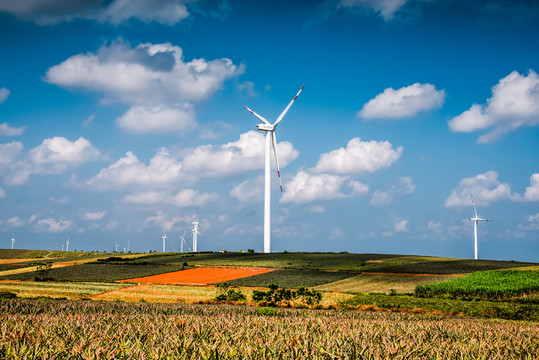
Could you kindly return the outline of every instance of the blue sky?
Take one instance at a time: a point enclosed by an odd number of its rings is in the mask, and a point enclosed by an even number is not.
[[[479,224],[479,258],[539,262],[539,43],[539,5],[529,1],[388,0],[282,1],[166,1],[38,0],[19,2],[0,0],[0,234],[7,249],[14,235],[16,248],[60,249],[69,237],[71,250],[112,250],[115,245],[135,251],[161,250],[163,231],[170,238],[166,250],[179,251],[179,237],[196,213],[204,236],[198,243],[201,251],[263,249],[263,134],[255,129],[258,120],[245,110],[246,105],[267,119],[275,119],[303,85],[307,85],[276,131],[284,190],[281,195],[275,171],[272,181],[272,251],[341,251],[428,255],[473,258],[472,196],[481,216],[494,221]]]

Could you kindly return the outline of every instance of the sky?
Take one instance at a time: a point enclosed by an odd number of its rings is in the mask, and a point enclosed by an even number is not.
[[[199,251],[263,249],[264,134],[256,129],[258,121],[245,106],[273,122],[301,88],[305,87],[276,130],[283,187],[281,194],[276,171],[272,170],[272,251],[411,254],[473,259],[473,197],[479,216],[493,221],[479,223],[479,258],[539,262],[539,22],[539,3],[532,1],[401,0],[231,1],[197,0],[32,0],[20,1],[0,0],[0,247],[27,249],[62,250],[69,238],[70,250],[117,251],[162,251],[162,234],[168,235],[166,251],[178,251],[185,230],[188,250],[193,216],[200,220]]]

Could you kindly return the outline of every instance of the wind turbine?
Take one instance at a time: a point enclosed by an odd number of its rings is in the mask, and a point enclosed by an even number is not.
[[[66,251],[69,251],[69,246],[70,244],[69,237],[66,242]]]
[[[165,231],[163,237],[162,235],[163,243],[163,253],[167,251],[165,251],[166,242],[167,238],[166,233]]]
[[[192,223],[193,225],[192,233],[193,243],[193,252],[197,252],[198,246],[198,235],[202,235],[199,231],[199,223],[196,217],[197,216],[195,216]]]
[[[270,178],[271,148],[273,148],[281,191],[282,193],[282,183],[280,175],[280,171],[277,150],[277,144],[275,132],[276,127],[280,123],[287,112],[306,85],[303,86],[273,124],[247,107],[244,107],[263,123],[255,125],[257,129],[265,132],[265,185],[264,208],[264,253],[271,253],[271,188],[270,190],[271,183]]]
[[[181,251],[183,254],[183,247],[185,243],[185,238],[184,238],[187,231],[187,227],[186,229],[185,227],[184,232],[182,236],[178,236],[179,240],[180,238]]]
[[[477,225],[479,221],[484,221],[491,222],[492,220],[483,219],[478,217],[474,200],[472,197],[472,202],[474,209],[475,217],[469,219],[474,222],[474,248],[475,260],[479,259],[478,258],[478,250],[477,231]]]
[[[14,234],[11,240],[12,245],[12,249],[14,249],[14,245],[15,241]]]

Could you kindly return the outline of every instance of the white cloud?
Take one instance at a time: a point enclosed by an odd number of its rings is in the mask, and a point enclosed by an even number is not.
[[[53,197],[49,198],[50,201],[59,204],[68,204],[71,200],[71,198],[67,195],[61,198],[57,198],[59,199]]]
[[[6,197],[6,193],[4,189],[0,188],[0,198],[4,198]]]
[[[175,195],[171,197],[167,197],[167,203],[169,203],[179,207],[183,207],[202,206],[209,202],[216,200],[219,196],[215,193],[200,193],[199,191],[192,189],[182,189]]]
[[[309,208],[309,212],[314,214],[319,213],[324,213],[326,212],[326,208],[323,206],[319,205],[315,205]]]
[[[536,213],[538,214],[527,216],[526,219],[527,223],[523,224],[519,224],[519,229],[526,230],[539,230],[539,213]]]
[[[194,59],[189,62],[184,62],[182,49],[169,43],[159,44],[141,44],[132,49],[129,44],[117,41],[108,47],[104,46],[95,54],[91,53],[75,55],[69,58],[60,64],[49,68],[45,77],[46,81],[66,88],[79,88],[103,93],[107,101],[114,100],[139,106],[154,106],[204,100],[220,89],[224,81],[242,72],[244,68],[234,65],[230,59],[225,58],[208,61],[204,59]]]
[[[352,197],[360,195],[365,195],[368,191],[368,186],[353,180],[346,176],[327,174],[311,174],[301,169],[285,186],[285,191],[280,202],[285,203],[289,202],[296,203],[307,203],[315,201],[320,201]]]
[[[144,22],[157,22],[172,25],[188,17],[189,13],[185,5],[186,1],[182,0],[162,0],[158,1],[148,0],[114,0],[109,2],[101,0],[34,0],[30,1],[0,1],[0,11],[11,14],[21,19],[34,22],[39,25],[54,25],[66,21],[71,21],[77,18],[96,20],[100,22],[108,22],[116,24],[123,22],[132,18],[136,18]]]
[[[437,222],[430,220],[427,225],[428,230],[430,230],[437,234],[442,234],[443,232],[443,224],[439,222]]]
[[[363,141],[359,138],[353,138],[348,143],[346,148],[341,148],[321,155],[315,168],[314,171],[320,173],[331,173],[344,175],[347,174],[355,174],[363,172],[374,172],[380,169],[388,167],[398,160],[403,152],[403,147],[399,146],[396,150],[392,148],[392,144],[387,141]]]
[[[17,216],[14,216],[6,221],[6,224],[11,227],[21,227],[27,224],[26,223],[26,222]]]
[[[253,82],[249,81],[244,81],[246,82],[238,83],[237,85],[237,89],[240,91],[245,91],[248,95],[249,96],[254,97],[258,95],[257,91],[256,93],[254,86],[256,85]]]
[[[395,13],[399,11],[409,0],[340,0],[338,7],[357,7],[359,6],[373,10],[381,15],[386,21],[394,18]]]
[[[443,105],[446,95],[444,90],[437,91],[434,85],[430,84],[423,84],[415,83],[415,84],[395,90],[392,88],[385,89],[383,93],[379,94],[374,98],[367,102],[357,114],[357,116],[368,120],[373,119],[391,119],[406,118],[414,116],[419,112],[435,108],[439,108]]]
[[[339,228],[337,227],[332,230],[332,232],[329,237],[331,239],[335,239],[340,238],[344,236],[344,232]]]
[[[473,104],[470,109],[455,117],[449,121],[449,128],[455,132],[470,132],[491,129],[489,132],[480,136],[477,142],[484,143],[495,141],[507,133],[523,126],[535,126],[539,125],[539,76],[531,69],[527,76],[520,75],[518,72],[514,71],[499,81],[492,89],[492,97],[488,99],[486,105]]]
[[[391,186],[388,191],[375,191],[370,201],[371,205],[380,206],[384,205],[388,205],[392,202],[393,198],[397,196],[401,196],[413,193],[415,190],[416,186],[413,181],[410,177],[401,177],[397,179],[397,184]]]
[[[398,221],[394,226],[393,231],[396,232],[407,232],[409,231],[407,227],[408,223],[408,221],[406,220],[400,220],[402,221]]]
[[[91,122],[94,120],[95,116],[96,115],[90,115],[90,116],[83,120],[82,122],[82,126],[86,128],[90,126]]]
[[[255,179],[245,181],[239,184],[233,188],[230,192],[230,196],[234,197],[243,203],[261,201],[263,200],[264,176],[260,176]]]
[[[106,214],[106,211],[97,211],[95,212],[86,212],[82,214],[81,214],[80,218],[83,220],[88,221],[94,221],[103,219]]]
[[[72,225],[72,220],[66,220],[60,219],[58,221],[52,218],[43,219],[38,221],[36,225],[36,232],[46,232],[57,233],[66,231],[70,229]]]
[[[6,101],[11,92],[10,91],[10,90],[4,87],[3,87],[1,88],[0,89],[0,103],[2,103]]]
[[[196,148],[188,155],[183,159],[184,171],[206,177],[221,177],[236,176],[246,172],[264,168],[265,141],[264,134],[252,130],[245,133],[241,134],[238,141],[228,143],[220,146],[206,145],[200,146]],[[293,148],[292,144],[283,140],[277,146],[281,169],[285,167],[293,160],[297,158],[299,152]]]
[[[11,127],[5,122],[0,124],[0,136],[16,136],[20,135],[24,132],[26,128],[25,126],[21,127]]]
[[[168,215],[162,211],[158,211],[157,215],[151,216],[146,218],[144,222],[147,225],[152,225],[156,227],[162,231],[170,231],[173,229],[183,229],[185,224],[192,219],[190,218],[185,218],[180,216],[176,216],[169,219]]]
[[[89,161],[97,160],[101,155],[99,151],[87,140],[81,137],[73,142],[70,141],[63,137],[53,137],[55,138],[45,139],[42,144],[30,150],[23,157],[22,152],[23,145],[18,142],[13,142],[6,144],[0,144],[0,171],[7,173],[4,177],[5,182],[12,185],[19,185],[25,183],[30,175],[35,174],[59,174],[67,170],[78,166]]]
[[[164,192],[150,191],[141,192],[129,194],[123,197],[123,202],[127,203],[136,204],[150,205],[160,203],[164,201],[166,196]]]
[[[488,172],[471,177],[462,179],[459,183],[456,189],[453,190],[445,202],[445,207],[464,207],[471,206],[471,199],[474,198],[475,202],[478,206],[487,206],[491,203],[496,201],[512,199],[511,189],[509,184],[498,181],[498,173],[495,171],[488,171]]]
[[[169,107],[163,105],[157,106],[138,106],[130,108],[127,112],[120,117],[116,119],[116,124],[121,128],[129,132],[141,134],[151,133],[155,134],[175,132],[178,133],[187,133],[196,128],[197,124],[195,120],[195,114],[192,106],[188,104],[183,105],[185,106]]]
[[[539,173],[532,174],[530,178],[530,186],[526,188],[524,195],[525,196],[516,195],[515,198],[516,201],[539,201]]]
[[[130,151],[124,156],[108,167],[101,170],[98,174],[84,182],[84,186],[97,190],[107,190],[113,188],[123,188],[129,186],[158,186],[170,184],[180,180],[182,164],[173,157],[167,149],[161,148],[151,160],[147,166],[143,163]]]

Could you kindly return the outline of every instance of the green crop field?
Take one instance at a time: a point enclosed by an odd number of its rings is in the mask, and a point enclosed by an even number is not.
[[[275,283],[282,287],[291,288],[298,288],[303,286],[308,287],[312,287],[337,281],[357,275],[356,273],[322,271],[316,270],[285,270],[276,270],[271,272],[243,278],[229,281],[226,282],[238,286],[261,287],[265,287],[269,284]]]
[[[422,296],[449,295],[456,297],[470,296],[494,299],[506,299],[518,296],[532,294],[539,291],[539,272],[535,271],[516,271],[483,271],[470,274],[464,277],[436,284],[432,284],[418,285],[415,289],[415,294]]]
[[[90,358],[149,359],[382,359],[534,359],[539,352],[539,329],[536,324],[418,314],[348,311],[280,309],[223,306],[75,301],[43,301],[15,299],[0,301],[0,359]]]

